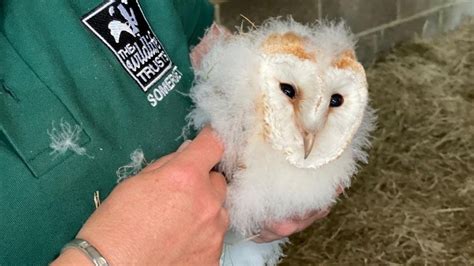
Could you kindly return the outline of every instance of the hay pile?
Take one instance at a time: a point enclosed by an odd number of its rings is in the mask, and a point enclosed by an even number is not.
[[[444,264],[455,265],[474,264],[474,20],[457,30],[435,40],[420,40],[400,46],[369,70],[368,75],[372,104],[378,111],[378,124],[368,166],[363,167],[347,194],[333,209],[328,218],[317,223],[311,228],[292,238],[293,245],[289,246],[283,265],[338,264],[350,265],[371,264]]]

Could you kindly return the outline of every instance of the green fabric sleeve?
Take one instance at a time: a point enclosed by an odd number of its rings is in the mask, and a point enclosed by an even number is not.
[[[117,170],[131,162],[130,155],[138,149],[142,150],[145,158],[152,161],[176,150],[182,141],[181,135],[192,101],[185,95],[192,86],[193,75],[189,58],[189,46],[196,44],[212,21],[212,6],[204,0],[139,0],[141,10],[149,25],[174,66],[147,90],[143,90],[108,46],[81,22],[82,18],[108,1],[94,0],[54,0],[42,1],[0,0],[0,229],[0,265],[46,265],[56,257],[64,245],[74,237],[95,209],[93,195],[98,190],[103,201],[117,184]],[[82,155],[70,150],[62,154],[55,153],[51,147],[53,130],[65,128],[65,132],[75,132],[73,139],[87,153]],[[128,46],[140,45],[130,32]],[[105,19],[101,24],[105,29],[111,21]],[[142,60],[139,53],[135,50],[136,60]],[[68,126],[60,126],[61,122],[67,122]]]
[[[213,22],[214,12],[213,6],[209,2],[208,0],[174,0],[173,2],[177,11],[183,26],[188,42],[188,46],[191,47],[195,46],[203,36],[207,28],[209,28]]]

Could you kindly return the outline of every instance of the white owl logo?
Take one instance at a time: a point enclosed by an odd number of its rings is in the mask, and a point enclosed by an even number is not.
[[[116,43],[119,43],[122,32],[126,32],[130,34],[135,37],[139,33],[138,24],[135,14],[131,7],[128,11],[123,4],[127,4],[127,1],[122,1],[122,3],[118,5],[119,12],[126,21],[127,22],[122,22],[118,20],[112,20],[108,25],[109,30],[111,35],[113,36]],[[115,7],[110,7],[108,11],[110,16],[113,16],[115,13]]]

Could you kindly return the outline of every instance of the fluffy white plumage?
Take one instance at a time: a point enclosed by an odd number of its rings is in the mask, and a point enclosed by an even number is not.
[[[366,161],[365,148],[369,145],[368,136],[373,126],[374,114],[368,106],[367,85],[364,69],[355,59],[353,36],[342,23],[321,23],[308,26],[289,20],[271,19],[253,31],[219,38],[204,59],[196,73],[196,83],[191,92],[191,96],[197,107],[189,114],[190,125],[198,129],[210,123],[225,144],[225,153],[219,168],[226,174],[229,182],[227,204],[231,220],[231,231],[227,236],[222,265],[253,265],[276,264],[281,254],[280,244],[286,240],[265,244],[257,244],[244,239],[258,232],[265,221],[275,221],[303,215],[310,211],[326,209],[335,202],[336,190],[339,185],[346,187],[350,186],[350,177],[357,171],[357,161]],[[338,100],[336,94],[342,96],[344,102]]]

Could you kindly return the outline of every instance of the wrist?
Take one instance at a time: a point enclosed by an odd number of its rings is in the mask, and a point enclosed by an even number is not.
[[[128,244],[127,238],[122,238],[118,237],[118,230],[112,235],[108,238],[106,233],[100,230],[94,230],[90,228],[85,229],[83,228],[76,237],[88,241],[107,261],[109,265],[129,264],[138,257],[133,251],[133,246]]]
[[[60,255],[56,260],[51,263],[52,266],[69,265],[83,265],[92,266],[94,265],[90,259],[84,253],[77,249],[76,249],[71,248],[67,249],[62,253]]]

